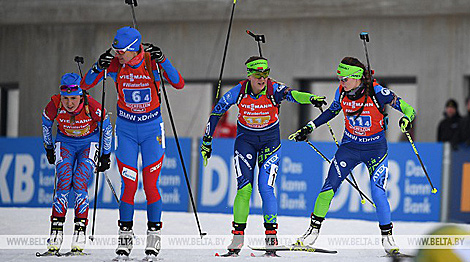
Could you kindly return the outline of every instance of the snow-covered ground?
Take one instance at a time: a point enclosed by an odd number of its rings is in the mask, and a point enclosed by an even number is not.
[[[159,257],[166,261],[204,261],[225,259],[214,257],[215,252],[223,253],[230,239],[232,215],[218,214],[198,213],[203,231],[209,234],[204,238],[207,242],[193,242],[198,240],[198,231],[193,213],[169,212],[164,212],[162,219],[164,223],[163,235],[189,240],[183,248],[178,248],[174,241],[171,247],[165,248],[165,241]],[[35,258],[36,251],[45,251],[45,245],[41,242],[31,243],[42,247],[38,249],[31,249],[31,245],[26,245],[20,248],[10,249],[5,249],[5,241],[6,236],[33,235],[46,236],[49,232],[50,223],[49,218],[51,212],[49,208],[0,208],[0,255],[1,261],[27,261],[33,259],[44,261],[110,261],[115,257],[114,252],[115,244],[109,245],[103,249],[87,249],[91,256],[66,258],[49,257]],[[354,248],[354,244],[343,249],[337,248],[338,254],[329,254],[294,252],[285,252],[279,253],[284,258],[297,261],[391,261],[390,258],[382,257],[385,251],[375,248]],[[315,246],[322,248],[331,248],[324,240],[332,236],[340,236],[349,235],[369,237],[378,237],[380,233],[376,222],[354,220],[326,219],[321,230],[321,235]],[[280,216],[278,220],[279,225],[278,236],[282,241],[302,234],[308,226],[308,218]],[[104,235],[115,235],[117,231],[118,210],[98,209],[95,232],[96,236]],[[397,237],[401,235],[424,235],[444,223],[426,223],[404,222],[394,222],[394,233]],[[246,236],[257,237],[262,241],[264,233],[261,215],[250,215],[246,232]],[[134,231],[136,235],[144,236],[146,229],[146,213],[142,211],[135,211]],[[65,235],[72,235],[73,225],[73,211],[69,211],[65,226]],[[244,247],[238,260],[253,260],[249,253],[261,254]],[[134,249],[130,256],[138,260],[144,257],[143,249]],[[417,250],[402,250],[413,255]],[[64,243],[63,250],[68,252],[69,246]],[[402,246],[407,245],[397,240],[397,244]],[[461,225],[469,230],[469,225]],[[89,219],[93,214],[90,208]],[[363,245],[368,243],[358,242],[357,244]],[[91,229],[91,220],[87,228]],[[89,235],[90,230],[86,230]],[[114,236],[108,237],[114,239]]]

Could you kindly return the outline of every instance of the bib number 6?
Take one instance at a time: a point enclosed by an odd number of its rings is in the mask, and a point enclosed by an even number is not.
[[[133,101],[137,103],[141,101],[140,91],[133,91],[132,93],[132,97]]]
[[[123,89],[124,97],[126,103],[134,104],[145,103],[151,102],[151,93],[150,88],[146,88],[144,89]]]

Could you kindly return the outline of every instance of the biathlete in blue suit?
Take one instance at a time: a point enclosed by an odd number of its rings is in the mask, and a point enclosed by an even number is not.
[[[281,154],[279,123],[279,107],[283,100],[300,104],[311,104],[318,106],[325,104],[325,98],[307,93],[296,91],[268,77],[270,72],[267,59],[255,56],[250,58],[245,62],[247,69],[247,79],[241,82],[226,93],[215,106],[210,116],[201,147],[201,152],[205,166],[212,152],[212,136],[220,117],[234,104],[238,107],[237,135],[234,147],[234,163],[237,176],[238,189],[233,209],[234,216],[233,225],[233,241],[228,247],[229,252],[224,256],[237,256],[243,246],[245,229],[249,212],[249,203],[252,192],[255,166],[257,162],[259,168],[258,183],[258,188],[262,198],[262,205],[267,246],[273,246],[277,244],[277,202],[274,193],[274,185],[278,170]],[[275,250],[269,250],[268,255],[275,255]]]
[[[130,27],[125,27],[118,30],[114,39],[112,46],[116,56],[111,55],[111,48],[101,55],[99,59],[88,72],[82,82],[82,88],[89,89],[96,85],[103,78],[105,68],[108,74],[115,82],[118,95],[117,107],[116,132],[117,147],[116,152],[116,158],[121,178],[121,193],[119,211],[119,240],[116,254],[128,256],[132,250],[133,233],[134,197],[137,189],[138,181],[137,158],[140,150],[142,157],[143,172],[142,177],[147,202],[147,240],[145,254],[157,256],[160,250],[160,242],[162,202],[158,187],[159,176],[162,166],[165,150],[165,133],[160,108],[160,87],[161,81],[157,69],[157,64],[163,75],[174,88],[181,90],[184,86],[184,80],[158,47],[151,44],[141,44],[142,37],[138,30]]]
[[[379,85],[374,81],[365,67],[358,59],[351,57],[345,57],[338,66],[337,73],[340,84],[336,92],[334,100],[328,109],[315,119],[289,137],[289,139],[297,141],[305,141],[308,134],[343,111],[344,116],[345,128],[343,139],[331,163],[328,174],[320,193],[317,197],[311,217],[309,229],[297,241],[297,245],[313,244],[317,239],[321,225],[329,209],[331,201],[339,187],[350,171],[360,163],[366,164],[370,175],[372,198],[376,206],[376,212],[382,235],[382,243],[386,252],[390,254],[398,253],[399,249],[392,236],[392,227],[390,206],[385,192],[388,175],[388,152],[385,134],[387,119],[384,108],[387,104],[405,115],[398,121],[402,132],[408,131],[411,127],[416,114],[414,109],[392,91]]]
[[[48,252],[53,254],[59,251],[63,238],[63,226],[68,205],[69,193],[73,189],[75,200],[75,226],[72,244],[72,252],[82,252],[86,242],[85,234],[89,207],[88,190],[88,184],[96,167],[98,171],[102,172],[109,169],[112,132],[112,127],[106,113],[103,122],[103,135],[102,154],[99,158],[99,166],[95,162],[98,152],[99,131],[102,106],[90,96],[85,96],[79,85],[81,78],[77,74],[69,73],[62,76],[59,95],[52,96],[50,101],[45,108],[42,115],[42,123],[44,144],[47,155],[48,163],[56,165],[57,184],[53,204],[51,220],[51,235],[47,242]],[[55,119],[57,123],[57,135],[54,144],[52,136],[52,127]]]

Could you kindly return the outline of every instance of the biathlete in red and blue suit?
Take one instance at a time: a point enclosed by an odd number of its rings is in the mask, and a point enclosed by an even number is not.
[[[119,211],[119,220],[120,234],[118,247],[116,251],[119,255],[129,255],[132,248],[132,243],[134,207],[134,197],[137,189],[138,181],[137,158],[140,150],[142,157],[143,171],[142,175],[147,204],[148,234],[153,236],[147,239],[146,253],[158,254],[160,247],[159,237],[161,226],[162,201],[158,188],[159,176],[165,152],[165,133],[160,108],[160,86],[161,82],[155,62],[157,62],[160,70],[164,70],[163,75],[174,88],[181,90],[184,86],[184,81],[180,74],[163,54],[160,48],[150,44],[141,45],[141,34],[135,28],[125,27],[118,30],[111,48],[115,51],[115,58],[111,53],[109,48],[99,59],[88,72],[82,82],[82,88],[87,89],[92,88],[102,80],[106,68],[107,73],[115,82],[118,95],[116,127],[116,158],[122,182]]]
[[[52,96],[50,101],[45,108],[42,115],[43,138],[49,164],[55,164],[57,178],[56,193],[54,199],[51,220],[51,236],[48,242],[48,251],[57,252],[62,244],[63,232],[63,226],[67,209],[69,191],[73,189],[75,200],[75,227],[72,245],[72,251],[83,251],[86,240],[85,234],[89,207],[88,190],[88,183],[95,169],[95,155],[98,154],[99,129],[101,118],[102,108],[100,104],[90,96],[85,96],[79,85],[81,78],[77,74],[69,73],[62,76],[60,90],[60,94]],[[104,171],[109,168],[112,132],[112,127],[106,113],[103,124],[103,139],[102,154],[99,158],[99,171]],[[55,120],[57,124],[57,135],[54,143],[52,136],[52,127]]]
[[[382,235],[382,243],[386,252],[390,254],[399,252],[399,248],[395,243],[392,236],[392,227],[390,206],[386,194],[386,187],[388,175],[388,151],[385,133],[387,122],[387,117],[384,108],[387,104],[405,115],[398,121],[402,132],[408,131],[411,127],[411,123],[415,117],[415,110],[392,91],[379,85],[374,81],[365,67],[358,59],[351,57],[345,57],[338,66],[337,73],[340,85],[336,91],[334,100],[328,109],[301,129],[289,136],[290,140],[305,141],[308,134],[343,111],[344,116],[345,128],[343,139],[331,163],[326,180],[316,200],[312,214],[309,228],[306,233],[297,240],[297,245],[313,244],[318,236],[321,225],[329,209],[331,201],[342,182],[357,164],[363,163],[368,167],[370,177],[372,198],[376,206],[376,213]]]
[[[237,176],[238,189],[234,204],[233,239],[228,248],[229,252],[225,256],[237,256],[244,243],[244,233],[249,213],[249,203],[252,192],[255,166],[257,162],[259,168],[258,183],[258,188],[262,198],[262,205],[267,245],[272,246],[277,244],[276,232],[277,226],[277,202],[274,193],[274,185],[278,170],[281,154],[279,123],[279,108],[282,100],[302,104],[313,104],[318,107],[325,103],[325,98],[306,93],[293,90],[281,83],[275,81],[268,77],[270,70],[268,66],[268,61],[264,58],[255,56],[249,58],[246,62],[248,78],[229,90],[218,102],[215,106],[208,121],[201,149],[204,165],[211,156],[212,146],[212,137],[220,117],[233,105],[237,105],[238,109],[237,134],[234,147],[234,163]],[[275,250],[270,250],[268,255],[275,255]]]

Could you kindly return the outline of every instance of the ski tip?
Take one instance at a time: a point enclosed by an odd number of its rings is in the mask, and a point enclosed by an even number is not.
[[[257,256],[253,253],[250,253],[251,258],[252,257],[256,257]]]
[[[438,193],[437,192],[437,188],[433,188],[431,192],[434,194]]]
[[[217,257],[220,257],[220,254],[219,253],[215,253],[216,258]]]
[[[41,253],[39,252],[37,252],[35,253],[36,257],[40,257],[41,255]]]

